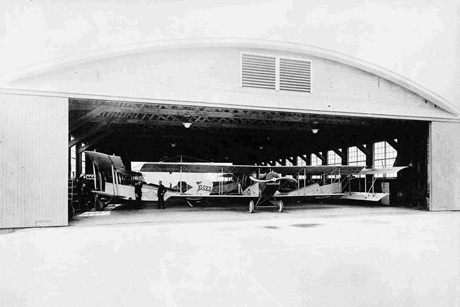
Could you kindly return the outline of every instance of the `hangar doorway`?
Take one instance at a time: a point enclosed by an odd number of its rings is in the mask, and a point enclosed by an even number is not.
[[[428,175],[427,168],[429,122],[425,121],[323,114],[313,114],[299,111],[288,112],[275,110],[239,109],[224,107],[199,106],[191,103],[171,104],[166,102],[152,103],[82,99],[69,99],[70,159],[69,163],[70,175],[74,177],[83,172],[92,173],[90,165],[81,155],[86,149],[121,156],[128,166],[130,161],[163,161],[179,156],[187,156],[210,162],[224,162],[242,165],[330,165],[338,164],[349,165],[362,164],[367,167],[410,166],[393,177],[375,179],[377,189],[384,189],[380,182],[387,181],[385,187],[390,190],[390,205],[424,209],[428,209]],[[369,181],[360,178],[360,188]],[[356,160],[355,153],[361,157]]]

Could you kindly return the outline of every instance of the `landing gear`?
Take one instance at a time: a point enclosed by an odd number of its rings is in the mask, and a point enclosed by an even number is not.
[[[284,208],[284,204],[282,200],[270,200],[258,201],[257,204],[253,201],[255,200],[251,200],[249,203],[249,213],[253,213],[255,211],[256,207],[269,208],[273,208],[273,207],[277,208],[280,213],[282,212]],[[269,205],[262,205],[260,204],[264,203],[267,202],[272,203]]]
[[[277,210],[281,213],[283,211],[284,205],[282,200],[279,200],[278,202],[278,206],[279,210]]]
[[[249,203],[249,213],[253,213],[255,208],[255,204],[253,200],[252,199]]]

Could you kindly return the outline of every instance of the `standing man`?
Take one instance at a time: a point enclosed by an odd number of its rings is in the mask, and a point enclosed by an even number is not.
[[[165,209],[164,202],[164,195],[166,192],[166,188],[162,185],[162,181],[159,181],[159,185],[157,193],[158,199],[159,210],[160,209]]]
[[[80,175],[76,180],[76,189],[80,212],[85,212],[86,210],[86,197],[84,194],[83,186],[85,183],[85,181],[84,174],[80,174]]]
[[[138,210],[141,206],[142,194],[142,188],[143,182],[139,181],[135,183],[135,191],[136,203],[136,207]]]

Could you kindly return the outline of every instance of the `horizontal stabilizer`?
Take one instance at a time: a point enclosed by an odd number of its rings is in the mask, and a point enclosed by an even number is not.
[[[351,200],[370,201],[377,202],[382,200],[384,197],[390,195],[386,193],[376,193],[356,192],[345,192],[343,196],[340,198],[345,199]]]

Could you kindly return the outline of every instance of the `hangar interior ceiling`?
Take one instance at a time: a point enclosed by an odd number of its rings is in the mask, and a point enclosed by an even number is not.
[[[85,145],[78,150],[95,150],[110,154],[117,154],[130,161],[167,161],[182,155],[204,161],[219,162],[231,162],[235,164],[259,164],[291,157],[385,140],[392,140],[403,137],[412,131],[418,131],[426,123],[406,120],[348,116],[327,115],[245,109],[239,109],[185,105],[158,104],[82,99],[69,99],[69,130],[74,139],[70,146],[80,142]],[[193,124],[188,129],[183,126],[184,121]],[[312,132],[313,127],[319,129],[316,134]]]

